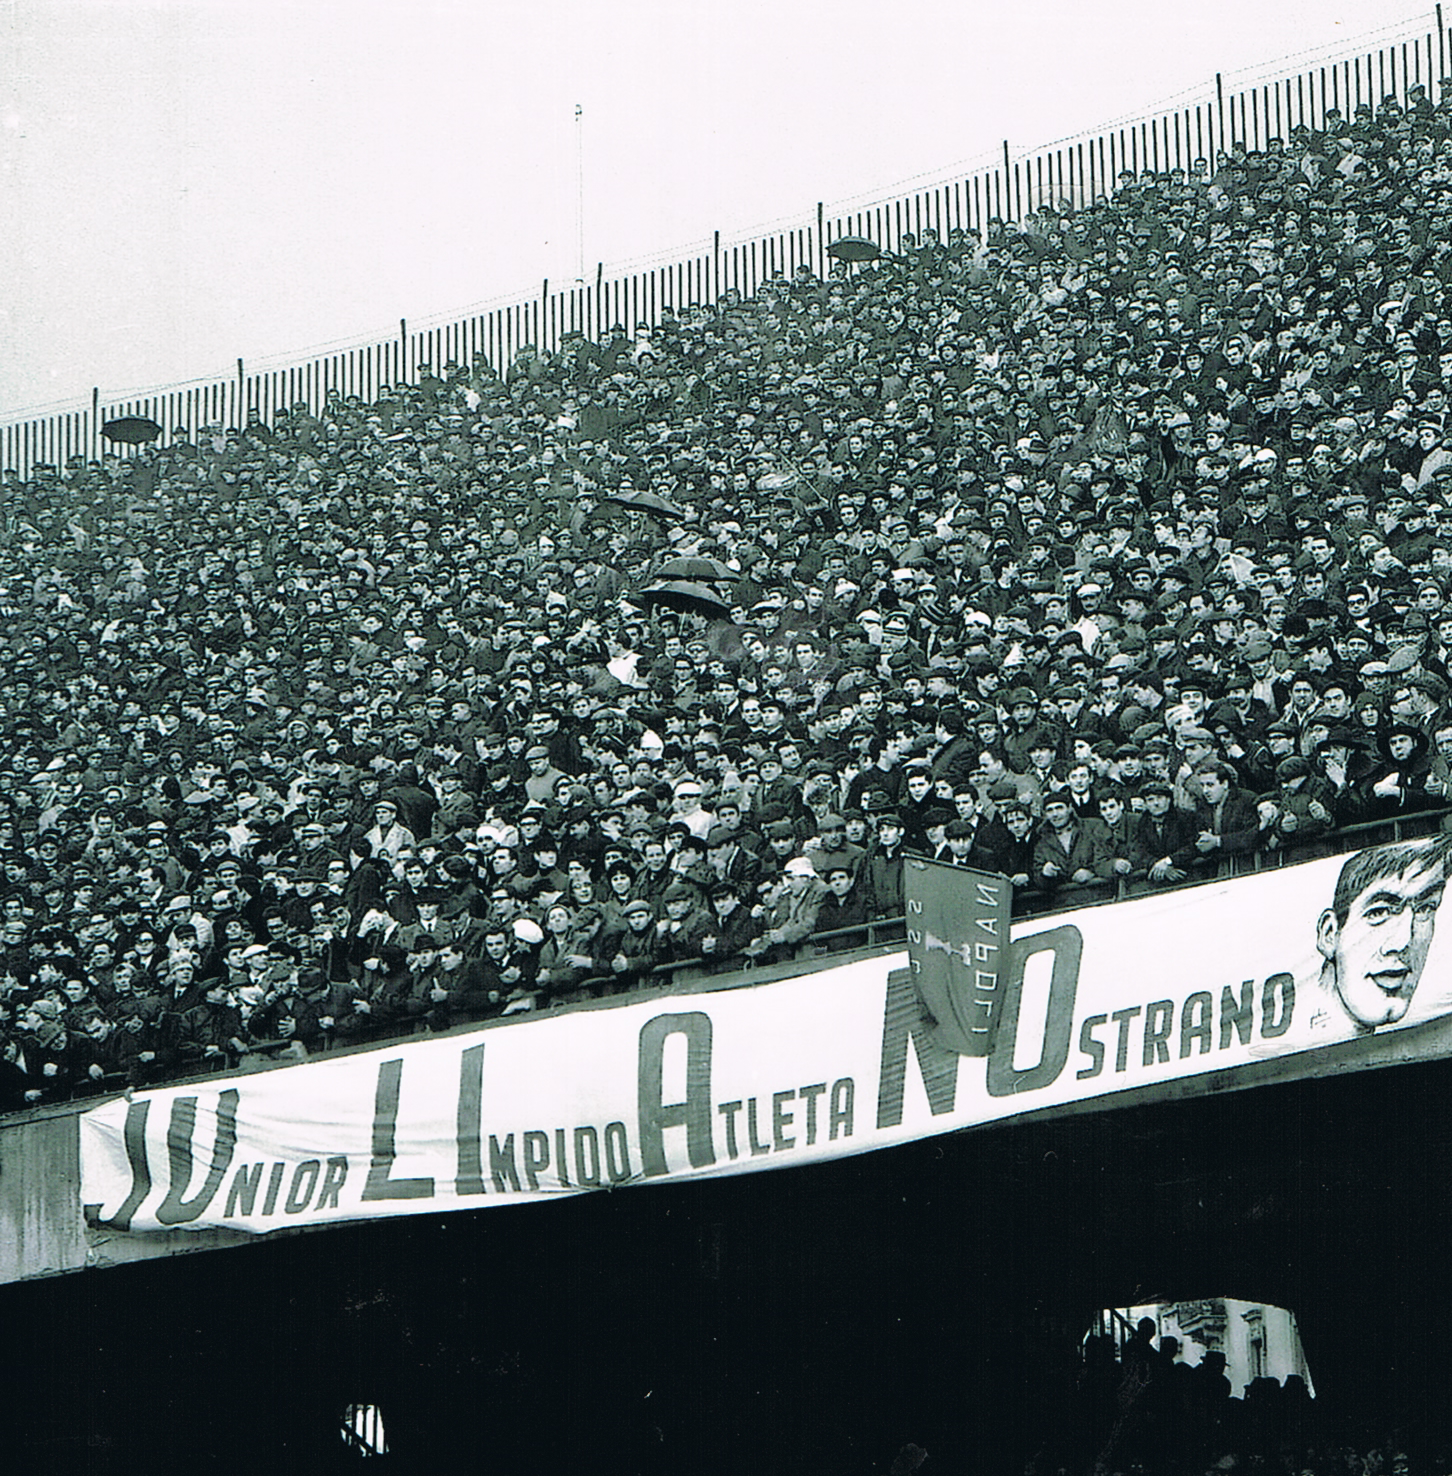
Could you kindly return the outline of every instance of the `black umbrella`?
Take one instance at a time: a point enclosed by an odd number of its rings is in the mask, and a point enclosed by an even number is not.
[[[664,562],[653,572],[656,580],[672,580],[703,581],[709,583],[739,580],[742,575],[722,561],[702,555],[673,557]]]
[[[687,510],[650,491],[633,490],[628,492],[612,493],[604,497],[602,501],[663,518],[681,520],[690,516]]]
[[[702,583],[684,580],[669,580],[650,587],[631,597],[635,602],[647,607],[659,606],[685,613],[693,613],[715,618],[729,617],[730,607],[715,590]]]
[[[137,416],[128,416],[107,421],[101,427],[101,435],[110,441],[133,445],[140,445],[155,439],[161,435],[163,427],[149,418]]]
[[[877,244],[865,237],[850,235],[838,239],[827,246],[826,253],[836,259],[846,262],[863,262],[875,260],[882,254]]]

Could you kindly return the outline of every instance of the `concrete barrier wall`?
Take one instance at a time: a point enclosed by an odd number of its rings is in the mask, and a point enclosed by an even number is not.
[[[253,1236],[216,1231],[154,1235],[129,1235],[86,1226],[80,1199],[78,1119],[83,1108],[78,1105],[39,1114],[0,1118],[0,1284],[205,1250],[256,1243]]]

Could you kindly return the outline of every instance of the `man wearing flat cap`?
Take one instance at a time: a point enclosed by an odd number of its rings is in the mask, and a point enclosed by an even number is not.
[[[559,781],[568,777],[551,762],[549,745],[543,742],[535,742],[527,748],[524,755],[529,771],[523,786],[527,797],[530,801],[546,804],[553,800]]]
[[[781,877],[768,897],[764,931],[746,950],[747,955],[765,963],[782,962],[794,957],[799,947],[815,928],[826,887],[818,878],[812,861],[799,855],[787,861]]]

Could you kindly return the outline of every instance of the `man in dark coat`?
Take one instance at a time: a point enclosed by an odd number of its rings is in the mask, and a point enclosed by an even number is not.
[[[713,926],[702,939],[702,954],[713,961],[713,969],[736,966],[731,961],[741,957],[764,929],[764,918],[745,899],[742,888],[732,880],[721,880],[711,887],[709,895],[713,918]]]
[[[649,981],[651,970],[662,959],[664,951],[656,925],[655,910],[648,899],[638,897],[628,900],[621,911],[623,924],[609,930],[602,941],[600,957],[603,968],[609,970],[612,982],[603,988],[602,992],[615,993],[642,986]]]
[[[231,1002],[226,980],[216,979],[209,982],[201,1002],[184,1011],[179,1022],[177,1049],[184,1065],[193,1069],[219,1069],[235,1063],[245,1049],[244,1029],[239,1011]]]
[[[904,828],[900,815],[890,811],[879,815],[877,821],[877,838],[864,863],[864,878],[874,917],[878,919],[903,916],[905,909],[903,882],[903,860],[905,848]]]
[[[1140,790],[1145,810],[1136,817],[1134,832],[1135,858],[1144,868],[1144,885],[1172,885],[1184,880],[1197,855],[1194,848],[1195,830],[1193,819],[1174,806],[1172,786],[1167,781],[1151,779]]]
[[[1034,853],[1034,866],[1037,885],[1054,896],[1056,904],[1064,906],[1082,905],[1108,896],[1112,883],[1111,858],[1105,846],[1100,826],[1076,818],[1066,792],[1057,792],[1046,796],[1044,803],[1044,821],[1039,831]]]
[[[1198,766],[1194,774],[1201,795],[1196,807],[1195,870],[1214,874],[1222,860],[1252,854],[1260,834],[1259,816],[1251,796],[1233,787],[1234,770],[1227,764],[1210,759]]]
[[[852,869],[838,862],[827,869],[825,878],[827,891],[818,910],[814,933],[818,935],[861,926],[861,930],[825,940],[823,946],[831,951],[860,947],[867,943],[868,935],[865,925],[872,915],[869,901],[856,883]]]

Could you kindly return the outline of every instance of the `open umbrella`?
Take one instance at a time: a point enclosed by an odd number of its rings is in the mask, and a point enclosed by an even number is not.
[[[713,618],[729,617],[730,607],[715,590],[702,583],[683,580],[669,580],[652,586],[631,597],[638,603],[648,607],[662,607],[685,613],[694,613]]]
[[[690,515],[687,510],[650,491],[633,490],[628,492],[612,493],[604,497],[602,501],[667,519],[683,520]]]
[[[155,439],[161,435],[163,427],[149,418],[137,416],[127,416],[105,422],[101,427],[101,435],[112,442],[134,445],[140,445]]]
[[[826,253],[836,259],[846,262],[863,262],[875,260],[882,254],[878,244],[863,236],[848,235],[830,243],[826,248]]]
[[[709,583],[738,580],[742,577],[739,572],[720,560],[702,555],[675,557],[667,560],[654,571],[654,578],[661,580],[703,581]]]

